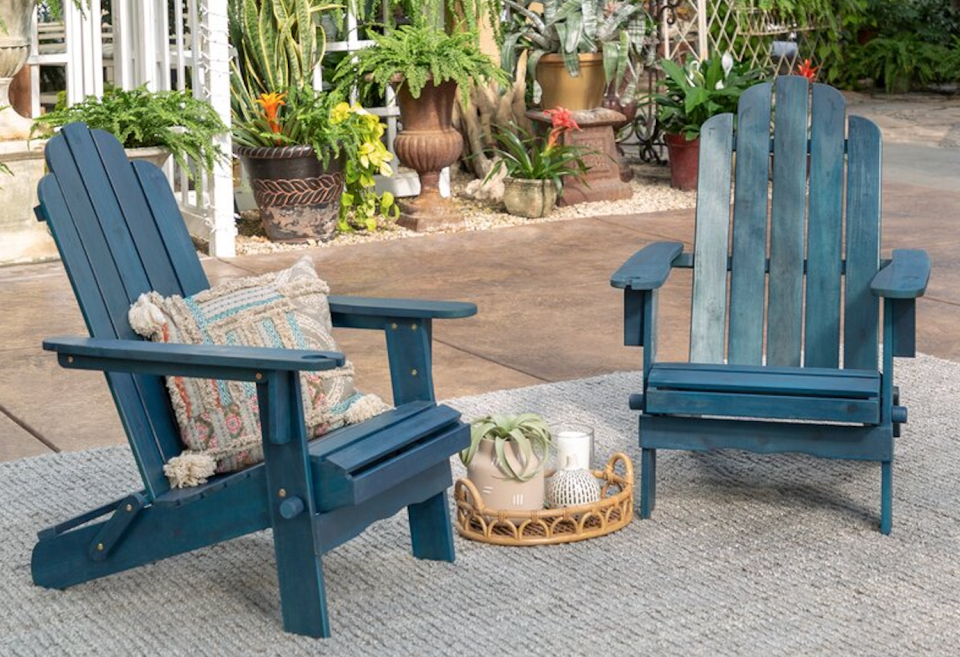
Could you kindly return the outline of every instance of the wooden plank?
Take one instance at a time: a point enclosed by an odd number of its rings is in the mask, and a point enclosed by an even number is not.
[[[331,312],[344,314],[382,316],[401,318],[442,318],[446,319],[471,317],[478,312],[475,304],[463,302],[422,300],[412,299],[336,296],[329,296]]]
[[[650,290],[659,288],[665,283],[671,270],[673,260],[683,252],[683,244],[679,242],[658,242],[647,246],[632,255],[611,277],[611,286],[621,289],[629,288],[635,290]]]
[[[877,371],[870,377],[859,378],[812,376],[806,375],[801,368],[788,374],[766,372],[748,373],[725,371],[710,372],[699,370],[664,370],[654,366],[649,377],[649,386],[663,389],[742,393],[746,394],[793,395],[816,397],[851,398],[875,398],[879,396],[880,377]]]
[[[813,88],[809,198],[809,215],[807,233],[807,263],[804,350],[804,365],[819,367],[839,367],[842,242],[843,178],[845,139],[845,100],[838,90],[826,85],[816,83]]]
[[[414,320],[398,318],[396,322],[391,322],[386,329],[386,338],[394,404],[399,405],[417,400],[435,401],[432,373],[432,360],[431,319]]]
[[[803,453],[826,458],[875,461],[891,460],[893,456],[892,428],[888,425],[870,426],[853,426],[776,422],[757,422],[737,420],[666,417],[653,415],[640,415],[640,448],[678,449],[704,451],[723,449],[739,449],[762,453]]]
[[[93,142],[103,166],[103,173],[111,187],[113,196],[123,224],[130,235],[147,278],[149,287],[165,296],[174,295],[185,295],[156,224],[145,219],[152,216],[147,201],[123,148],[114,135],[100,130],[91,131]],[[100,172],[96,171],[93,175],[94,179]],[[113,209],[113,203],[108,206]]]
[[[779,76],[776,83],[776,112],[774,134],[773,182],[770,236],[770,264],[767,323],[767,363],[774,365],[800,366],[803,292],[804,231],[806,203],[807,141],[808,121],[808,80],[799,76]]]
[[[762,361],[765,300],[769,177],[770,156],[769,149],[772,87],[768,82],[750,88],[741,97],[738,108],[734,216],[730,292],[730,309],[728,351],[728,362],[760,365]]]
[[[648,388],[645,398],[647,413],[663,415],[695,415],[756,418],[762,419],[803,420],[872,424],[878,424],[880,420],[880,406],[878,396],[871,399],[849,399],[801,396],[691,391],[665,390]]]
[[[644,346],[643,336],[644,332],[644,312],[645,298],[650,292],[646,290],[641,291],[625,288],[624,293],[624,346]]]
[[[871,282],[871,291],[876,296],[894,299],[914,299],[924,295],[931,272],[931,266],[928,254],[924,250],[895,249],[890,263],[882,268],[874,277]]]
[[[727,282],[726,267],[729,245],[733,123],[733,114],[722,114],[709,119],[702,127],[701,135],[697,207],[696,212],[694,281],[693,286],[690,347],[690,362],[714,363],[723,361],[726,325]]]
[[[870,289],[871,282],[879,269],[881,206],[881,142],[879,129],[868,119],[852,115],[849,119],[847,189],[845,298],[844,303],[844,368],[872,369],[878,366],[879,316],[879,302]]]
[[[209,288],[209,284],[168,182],[162,171],[150,162],[138,161],[132,164],[141,189],[150,208],[150,213],[177,276],[184,295],[189,296]]]
[[[411,534],[412,550],[415,558],[453,562],[455,558],[455,549],[449,508],[446,491],[444,490],[426,501],[408,506],[408,515]]]
[[[724,364],[701,364],[681,362],[661,362],[656,364],[657,369],[663,371],[671,371],[724,372],[762,373],[789,375],[799,372],[797,367],[772,366],[730,365]],[[809,377],[818,376],[833,378],[850,379],[857,379],[861,378],[874,379],[877,375],[877,370],[865,370],[821,368],[806,367],[802,369],[802,374]]]

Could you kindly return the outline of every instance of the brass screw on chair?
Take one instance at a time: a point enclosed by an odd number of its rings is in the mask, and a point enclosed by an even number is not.
[[[412,369],[411,371],[411,375],[413,376],[417,376],[418,372],[417,369]]]
[[[98,543],[96,547],[97,551],[102,551],[104,550],[104,546],[103,543]]]
[[[128,512],[132,512],[133,510],[133,505],[131,504],[127,504],[125,508],[126,511]]]
[[[398,327],[396,323],[392,323],[391,325],[391,329],[396,330]]]
[[[263,377],[262,373],[258,372],[255,375],[255,379],[259,381],[260,379],[261,381]]]
[[[412,330],[417,330],[418,326],[416,323],[413,323],[411,326]]]
[[[72,364],[74,361],[74,357],[72,356],[68,356],[67,358],[67,362],[68,364]]]
[[[285,498],[287,494],[286,490],[284,488],[280,488],[278,492],[278,496],[281,498]]]

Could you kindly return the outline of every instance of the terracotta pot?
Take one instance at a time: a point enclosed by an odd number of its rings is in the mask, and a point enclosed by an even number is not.
[[[499,469],[494,449],[494,441],[484,439],[467,468],[468,478],[478,489],[485,505],[497,510],[539,510],[544,508],[544,475],[542,467],[536,476],[525,482],[520,482],[509,478]],[[513,470],[519,469],[519,450],[515,449],[515,443],[509,442],[505,451]]]
[[[10,87],[15,77],[23,67],[29,55],[31,34],[30,29],[36,0],[3,0],[0,4],[0,24],[5,26],[0,32],[0,107],[6,106],[0,113],[0,140],[26,140],[29,136],[32,121],[23,117],[15,111],[9,98]]]
[[[699,137],[689,142],[682,134],[666,134],[664,137],[667,145],[671,172],[671,187],[687,191],[697,189],[699,151],[700,141]]]
[[[599,53],[579,54],[579,73],[577,77],[572,77],[564,66],[562,56],[558,54],[548,54],[543,56],[537,65],[537,80],[542,89],[541,106],[544,110],[562,106],[570,111],[593,109],[601,106],[605,86],[605,78],[602,57]]]
[[[557,189],[553,182],[548,180],[535,180],[506,177],[504,181],[504,191],[503,200],[507,210],[511,215],[533,218],[539,218],[547,215],[554,209],[557,199]]]
[[[302,241],[308,239],[326,241],[335,236],[341,196],[344,186],[343,159],[332,161],[328,169],[324,169],[311,146],[287,146],[258,148],[236,147],[235,151],[248,173],[255,200],[261,213],[261,220],[268,237],[275,241]]]
[[[442,169],[453,164],[459,159],[463,146],[462,136],[452,125],[453,108],[456,99],[457,85],[450,80],[437,86],[430,80],[422,90],[419,99],[412,98],[407,84],[401,84],[398,91],[398,99],[402,129],[395,141],[395,151],[401,163],[417,171],[421,185],[420,195],[414,200],[401,202],[400,225],[416,231],[427,231],[453,227],[463,224],[463,218],[451,200],[440,196],[439,189],[439,176]]]

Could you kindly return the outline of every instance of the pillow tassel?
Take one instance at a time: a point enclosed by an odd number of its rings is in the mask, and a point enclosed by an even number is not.
[[[137,334],[152,339],[162,334],[163,327],[166,322],[165,315],[153,297],[158,296],[155,292],[141,294],[128,312],[128,320],[131,326]]]
[[[213,456],[206,454],[184,452],[180,455],[169,460],[164,466],[163,470],[173,488],[182,488],[198,486],[206,483],[209,477],[213,476],[216,471],[217,463]]]

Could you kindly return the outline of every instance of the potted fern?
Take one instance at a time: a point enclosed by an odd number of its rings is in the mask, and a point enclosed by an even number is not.
[[[128,90],[108,86],[101,98],[92,96],[68,108],[61,102],[54,110],[39,117],[33,122],[31,137],[50,135],[54,130],[70,123],[82,122],[92,129],[100,129],[114,134],[123,145],[131,159],[146,159],[161,167],[172,154],[178,164],[193,178],[195,165],[209,173],[218,159],[225,156],[216,144],[216,138],[226,132],[227,128],[211,105],[193,97],[188,91],[172,91],[150,92],[144,87]]]
[[[470,83],[491,80],[507,83],[506,75],[480,50],[477,32],[469,29],[457,30],[448,35],[422,18],[381,35],[372,35],[376,46],[361,50],[352,58],[343,59],[333,79],[344,90],[359,87],[364,91],[371,87],[382,93],[389,85],[396,88],[403,129],[395,141],[395,150],[402,163],[416,170],[420,176],[421,192],[419,197],[403,205],[400,217],[400,224],[415,230],[434,230],[459,223],[459,216],[448,199],[441,198],[438,185],[440,170],[458,160],[463,146],[462,137],[452,124],[453,108],[458,87],[465,103]]]
[[[381,140],[384,130],[377,117],[345,102],[342,96],[313,89],[313,73],[321,63],[325,49],[325,34],[320,21],[325,12],[336,11],[339,6],[317,0],[231,0],[229,4],[230,40],[238,53],[231,63],[231,103],[235,151],[248,174],[266,234],[274,240],[332,239],[352,208],[363,207],[388,215],[395,211],[391,194],[376,195],[374,174],[391,175],[390,155]]]
[[[528,51],[527,76],[532,88],[533,102],[547,110],[561,106],[574,111],[600,107],[605,86],[609,86],[629,101],[636,95],[636,85],[643,67],[654,54],[652,32],[654,24],[646,12],[642,0],[504,0],[505,5],[512,10],[510,20],[502,29],[504,39],[501,51],[501,66],[515,77],[520,55]]]
[[[467,466],[468,477],[481,493],[487,506],[500,510],[538,510],[544,508],[544,469],[552,442],[552,435],[547,422],[537,414],[526,413],[515,415],[500,415],[481,417],[471,422],[471,445],[460,454],[462,462]]]

